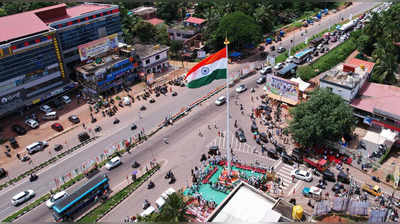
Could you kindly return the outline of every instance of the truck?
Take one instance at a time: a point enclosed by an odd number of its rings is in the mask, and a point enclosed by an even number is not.
[[[382,194],[382,192],[379,186],[377,185],[373,186],[368,184],[363,184],[361,188],[364,191],[372,195],[377,196],[381,196]]]
[[[303,159],[307,166],[317,169],[320,172],[324,172],[328,167],[328,161],[324,159],[315,159],[308,157],[303,157]]]
[[[347,23],[342,25],[339,29],[339,31],[344,32],[342,33],[346,32],[355,26],[357,22],[355,21],[357,20],[351,20],[351,21]]]

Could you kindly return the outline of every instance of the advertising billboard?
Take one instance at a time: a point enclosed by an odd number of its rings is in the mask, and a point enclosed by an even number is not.
[[[298,83],[278,77],[271,74],[267,74],[265,89],[269,97],[273,98],[280,101],[293,105],[295,105],[298,103],[299,93]]]
[[[85,44],[79,45],[78,48],[79,53],[81,62],[82,61],[84,61],[95,56],[108,51],[110,50],[118,47],[118,34],[113,34],[90,42]]]

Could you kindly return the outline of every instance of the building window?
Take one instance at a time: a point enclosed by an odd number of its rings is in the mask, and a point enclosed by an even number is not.
[[[150,59],[148,59],[145,61],[146,65],[150,63]]]
[[[176,33],[176,36],[179,37],[182,35],[180,33]]]
[[[327,87],[327,89],[331,92],[334,90],[330,87]]]
[[[155,58],[157,60],[161,59],[160,58],[160,55],[156,55]]]
[[[151,73],[151,69],[147,69],[147,74],[150,74]]]

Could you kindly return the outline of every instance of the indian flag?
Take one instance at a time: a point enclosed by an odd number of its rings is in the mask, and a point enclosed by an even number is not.
[[[227,75],[227,59],[226,48],[223,49],[201,61],[201,62],[196,65],[186,74],[185,79],[188,83],[187,86],[190,88],[198,88],[202,86],[206,85],[217,79],[226,79]]]

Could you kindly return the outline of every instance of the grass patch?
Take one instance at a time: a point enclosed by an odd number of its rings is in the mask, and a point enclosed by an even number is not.
[[[110,198],[102,204],[97,207],[80,219],[77,221],[80,223],[94,223],[101,218],[115,207],[131,194],[160,168],[160,165],[156,164],[158,165],[156,166],[143,175],[134,182],[133,182]]]

